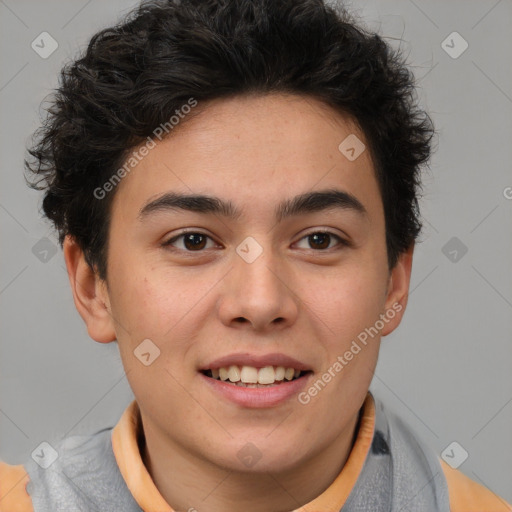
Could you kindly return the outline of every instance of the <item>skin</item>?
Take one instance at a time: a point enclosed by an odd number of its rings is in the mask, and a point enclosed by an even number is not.
[[[118,185],[112,207],[106,283],[89,268],[78,245],[68,236],[63,247],[75,303],[93,339],[104,344],[117,340],[123,364],[141,412],[146,442],[143,459],[161,495],[175,510],[224,511],[291,511],[316,498],[329,486],[343,467],[352,447],[359,412],[368,390],[378,356],[380,339],[398,327],[407,303],[413,248],[402,254],[393,270],[388,269],[383,206],[369,150],[351,162],[337,148],[350,133],[367,142],[355,123],[313,98],[278,94],[216,100],[207,104],[157,145]],[[280,351],[310,365],[317,379],[349,348],[353,339],[398,302],[403,309],[305,406],[295,398],[275,407],[259,409],[243,408],[220,398],[203,383],[197,368],[215,358],[236,352],[267,353]],[[209,194],[231,201],[245,213],[236,221],[216,215],[181,211],[161,211],[141,221],[138,214],[145,203],[168,191]],[[274,208],[280,201],[302,193],[332,188],[353,194],[367,210],[367,216],[340,209],[309,213],[275,223]],[[177,239],[173,250],[160,244],[179,234],[184,227],[210,236],[199,253]],[[144,366],[132,352],[147,337],[159,347],[161,354],[150,366]],[[236,253],[237,246],[249,235],[258,241],[264,252],[250,265]],[[306,236],[324,229],[351,242],[350,246],[338,245],[338,239],[331,238],[327,249],[320,248]],[[236,455],[250,441],[261,452],[261,459],[249,469]]]

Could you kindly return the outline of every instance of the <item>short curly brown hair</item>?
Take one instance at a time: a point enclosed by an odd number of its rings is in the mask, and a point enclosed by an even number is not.
[[[30,173],[27,181],[31,187],[44,191],[43,212],[56,226],[61,244],[69,233],[80,245],[90,266],[106,279],[107,246],[110,214],[113,192],[99,200],[94,193],[121,166],[129,151],[140,144],[191,97],[201,101],[252,93],[280,92],[311,96],[356,120],[368,141],[384,206],[389,267],[393,268],[400,253],[408,249],[417,238],[421,229],[418,204],[421,166],[430,158],[432,138],[435,132],[429,115],[418,107],[415,80],[399,50],[394,50],[379,36],[361,27],[342,5],[327,5],[321,0],[169,0],[144,2],[117,25],[100,31],[92,37],[85,52],[79,58],[64,66],[46,118],[35,136],[24,166]]]

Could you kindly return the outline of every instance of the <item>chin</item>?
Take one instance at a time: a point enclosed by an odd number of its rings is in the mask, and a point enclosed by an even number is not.
[[[211,451],[207,454],[209,460],[219,466],[223,467],[228,470],[240,473],[256,474],[271,473],[282,473],[293,469],[299,464],[306,454],[298,453],[290,442],[288,445],[281,442],[270,442],[263,437],[258,440],[251,441],[250,436],[239,440],[234,441],[229,448],[230,455],[226,456],[228,449],[226,446],[222,453],[217,454],[219,458],[214,461]],[[292,458],[289,454],[293,454]]]

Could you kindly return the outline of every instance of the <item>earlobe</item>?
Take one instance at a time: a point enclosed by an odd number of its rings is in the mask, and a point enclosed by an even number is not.
[[[400,323],[406,308],[408,299],[414,247],[413,243],[410,248],[405,252],[401,253],[396,264],[393,268],[391,272],[385,305],[385,309],[384,313],[389,320],[385,325],[381,332],[381,336],[386,336],[396,329]]]
[[[109,299],[106,285],[92,269],[86,261],[82,250],[76,241],[69,235],[64,240],[63,249],[68,275],[76,308],[86,325],[90,337],[99,343],[106,343],[117,340],[114,328],[114,323],[110,311]]]

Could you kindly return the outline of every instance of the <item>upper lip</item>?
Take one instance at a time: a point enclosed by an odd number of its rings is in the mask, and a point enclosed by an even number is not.
[[[234,353],[216,359],[199,368],[200,371],[203,370],[217,369],[223,367],[228,367],[232,365],[243,366],[249,366],[257,368],[262,368],[268,366],[282,366],[286,368],[293,368],[297,370],[306,371],[312,370],[309,366],[294,358],[281,353],[273,353],[261,355],[246,353]]]

